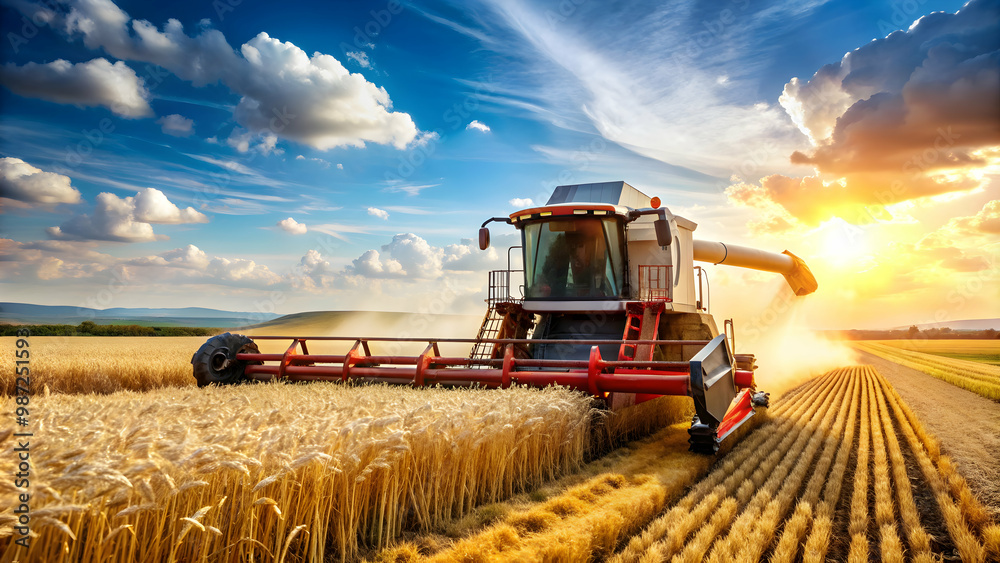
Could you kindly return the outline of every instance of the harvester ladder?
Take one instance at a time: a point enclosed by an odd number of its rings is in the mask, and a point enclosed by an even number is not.
[[[654,348],[651,344],[639,344],[627,343],[631,340],[656,340],[660,316],[664,309],[663,301],[651,301],[649,302],[636,302],[628,303],[626,307],[627,316],[623,339],[618,358],[621,361],[633,360],[640,361],[652,361]]]
[[[497,337],[504,321],[504,316],[498,312],[495,303],[491,303],[485,315],[478,334],[470,355],[470,359],[492,359],[495,344],[490,342],[483,342],[484,339],[492,339]]]

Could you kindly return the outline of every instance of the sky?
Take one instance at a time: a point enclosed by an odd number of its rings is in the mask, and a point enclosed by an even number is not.
[[[240,0],[159,3],[101,0],[0,0],[3,62],[0,68],[0,301],[87,307],[206,307],[254,313],[350,310],[482,313],[488,270],[507,267],[507,247],[519,243],[513,227],[493,224],[493,247],[481,252],[474,240],[481,222],[546,200],[556,185],[623,180],[698,224],[696,238],[796,253],[810,265],[821,289],[794,305],[805,326],[818,329],[891,327],[923,322],[1000,317],[1000,10],[997,1],[759,1],[753,0],[624,2],[503,0],[384,2],[271,2]],[[780,276],[707,264],[715,316],[761,325],[786,305]]]

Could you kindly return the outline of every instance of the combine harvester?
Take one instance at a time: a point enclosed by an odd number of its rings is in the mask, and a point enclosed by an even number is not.
[[[211,338],[193,356],[194,375],[199,385],[238,383],[247,380],[315,380],[378,382],[418,386],[437,385],[506,388],[512,385],[561,385],[587,392],[614,412],[665,395],[692,396],[696,414],[689,430],[691,451],[714,454],[723,440],[754,414],[754,407],[767,406],[768,395],[755,389],[753,354],[733,354],[735,338],[732,320],[727,320],[722,334],[708,310],[707,275],[694,261],[731,265],[783,274],[797,296],[813,293],[818,286],[806,263],[788,251],[778,254],[744,247],[692,239],[697,224],[673,213],[623,181],[557,187],[545,205],[486,220],[478,236],[481,250],[490,245],[489,222],[512,224],[521,234],[522,246],[508,248],[508,268],[489,272],[488,312],[475,339],[311,337],[294,337],[284,353],[263,354],[248,336],[227,333]],[[372,354],[372,343],[421,342],[427,347],[417,356]],[[308,341],[337,340],[354,343],[343,355],[309,354]],[[442,356],[439,343],[471,343],[468,357]],[[510,250],[522,249],[523,269],[511,269]],[[512,275],[524,278],[512,296]],[[255,340],[289,339],[285,336],[254,336]]]

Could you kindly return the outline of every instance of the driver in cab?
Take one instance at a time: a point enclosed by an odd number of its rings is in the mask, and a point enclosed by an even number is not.
[[[613,292],[605,274],[605,263],[607,259],[606,247],[601,227],[598,223],[596,230],[590,225],[575,231],[560,233],[550,249],[542,270],[542,283],[538,284],[535,294],[539,297],[574,298],[588,298],[612,296]]]

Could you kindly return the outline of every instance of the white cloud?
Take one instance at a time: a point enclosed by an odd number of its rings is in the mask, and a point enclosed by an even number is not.
[[[43,64],[30,62],[20,67],[10,62],[0,68],[0,83],[16,94],[62,104],[91,107],[103,106],[119,116],[129,118],[147,117],[154,114],[148,103],[149,93],[142,80],[121,60],[113,64],[103,58],[96,58],[86,62],[74,64],[62,59]]]
[[[165,194],[154,188],[145,188],[134,197],[134,213],[136,219],[141,222],[163,224],[208,223],[208,217],[191,207],[181,209],[169,201]],[[126,198],[125,202],[133,199],[133,198]]]
[[[189,245],[154,255],[121,261],[121,266],[132,267],[134,274],[144,273],[145,280],[173,280],[189,283],[218,283],[243,287],[270,286],[280,282],[281,278],[265,265],[258,264],[253,260],[241,258],[233,259],[215,256],[211,257],[195,245]]]
[[[500,255],[495,250],[507,241],[502,235],[498,238],[497,245],[484,252],[479,250],[478,243],[468,239],[462,239],[460,244],[452,244],[442,248],[433,246],[415,233],[396,234],[390,243],[382,246],[379,250],[368,250],[355,260],[344,270],[344,275],[358,275],[370,278],[399,278],[411,281],[440,279],[448,272],[480,272],[500,266]]]
[[[160,118],[155,122],[161,125],[163,133],[173,136],[182,137],[190,136],[193,132],[193,120],[182,116],[178,114],[172,114]]]
[[[38,19],[71,37],[81,36],[88,49],[102,48],[115,58],[156,64],[198,87],[220,82],[241,97],[234,113],[237,122],[254,133],[269,131],[278,136],[324,150],[345,146],[361,147],[370,142],[402,148],[415,139],[418,131],[411,117],[405,113],[392,111],[392,103],[386,90],[368,82],[361,74],[351,74],[335,57],[317,52],[310,56],[294,44],[280,41],[262,32],[242,45],[238,55],[220,31],[207,27],[207,22],[198,23],[198,35],[188,36],[179,20],[169,18],[161,30],[146,20],[135,20],[109,0],[70,0],[68,12],[51,10],[41,4],[24,0],[14,6],[29,18],[39,14]]]
[[[300,260],[291,275],[287,276],[293,287],[297,289],[315,290],[330,286],[336,278],[333,267],[317,250],[310,249]]]
[[[343,168],[344,168],[342,163],[339,163],[336,165],[339,170],[343,170]]]
[[[72,204],[80,202],[81,196],[80,192],[72,186],[70,178],[64,175],[44,171],[29,164],[18,158],[8,157],[0,159],[0,198],[6,198],[23,202],[43,204],[68,203]]]
[[[996,108],[996,80],[982,73],[995,72],[998,52],[995,41],[997,10],[994,3],[974,0],[954,14],[939,12],[920,18],[910,28],[870,42],[844,55],[839,62],[823,66],[807,81],[794,78],[786,84],[779,101],[796,125],[817,145],[835,136],[835,128],[844,129],[878,108],[890,120],[909,111],[941,113],[951,108],[949,125],[970,115],[965,107],[974,97]],[[932,116],[913,115],[916,126]],[[839,119],[848,117],[848,110],[853,108],[850,118],[838,126]],[[985,127],[995,130],[987,120],[982,120]]]
[[[383,260],[377,250],[368,250],[357,259],[352,262],[352,266],[348,267],[348,273],[355,274],[370,278],[380,278],[403,277],[405,274],[401,265],[397,260],[390,258]]]
[[[444,253],[442,249],[430,245],[427,241],[412,233],[396,234],[390,243],[381,247],[381,252],[374,250],[367,251],[352,263],[346,272],[374,278],[406,278],[411,280],[436,278],[441,276]]]
[[[422,190],[439,186],[441,184],[402,184],[394,182],[383,191],[394,193],[406,193],[407,195],[414,196],[419,195]]]
[[[48,235],[55,239],[82,240],[100,240],[124,242],[141,242],[167,239],[167,236],[154,234],[152,224],[204,223],[208,221],[206,216],[190,207],[182,210],[168,200],[162,192],[153,188],[147,188],[131,197],[120,198],[110,193],[100,193],[97,197],[97,202],[93,215],[79,214],[74,216],[60,226],[47,228]]]
[[[164,258],[168,264],[177,265],[175,266],[201,270],[199,269],[205,269],[210,262],[205,252],[193,245],[190,244],[185,247],[176,249],[162,253],[160,256]]]
[[[330,162],[320,158],[316,158],[312,157],[307,159],[304,155],[298,155],[294,160],[307,160],[311,162],[315,162],[324,168],[330,168]]]
[[[491,131],[490,127],[482,123],[477,120],[472,120],[466,127],[467,130],[474,129],[485,133]]]
[[[67,278],[75,279],[92,277],[98,275],[105,276],[105,281],[117,261],[115,257],[92,250],[96,243],[88,242],[44,240],[25,242],[14,241],[10,239],[0,239],[0,261],[3,265],[0,269],[0,279],[8,279],[21,278],[29,281],[33,279],[49,280]]]
[[[531,198],[512,198],[508,203],[512,206],[516,208],[526,208],[531,207],[535,204]]]
[[[371,64],[367,53],[359,51],[351,51],[346,53],[346,56],[353,61],[363,68],[371,68]]]
[[[280,277],[269,269],[266,265],[260,265],[249,259],[229,259],[221,257],[216,257],[209,262],[205,272],[209,276],[217,280],[244,283],[257,283],[268,285],[280,282]]]
[[[196,246],[190,244],[185,247],[179,248],[156,255],[137,258],[126,261],[125,264],[131,266],[166,266],[190,270],[201,271],[206,270],[210,262],[207,254]]]
[[[443,266],[444,270],[474,272],[487,270],[497,267],[499,263],[499,255],[496,248],[503,246],[502,237],[498,237],[486,251],[479,250],[478,242],[471,239],[462,239],[460,244],[447,245],[444,249]]]
[[[296,235],[305,234],[308,229],[307,225],[298,222],[291,217],[278,221],[277,225],[287,232]]]
[[[226,144],[231,147],[242,153],[246,153],[250,151],[254,151],[266,156],[272,153],[280,155],[285,152],[281,149],[276,148],[278,137],[272,133],[267,131],[258,133],[254,133],[240,127],[235,127],[226,140]]]
[[[759,184],[738,182],[726,191],[732,201],[757,209],[764,217],[756,226],[766,231],[778,231],[793,227],[795,219],[813,227],[836,217],[858,224],[869,224],[873,219],[886,220],[896,214],[887,207],[905,202],[933,201],[935,196],[962,197],[986,186],[990,172],[1000,166],[996,125],[1000,120],[1000,52],[996,40],[996,23],[1000,16],[996,3],[974,0],[954,14],[939,12],[923,17],[907,29],[870,42],[850,52],[838,62],[821,67],[808,81],[793,79],[785,86],[780,102],[794,122],[812,140],[812,150],[791,152],[790,163],[813,166],[816,174],[799,178],[775,173],[760,179]]]
[[[428,131],[424,132],[420,132],[410,144],[411,147],[423,147],[440,140],[440,135],[435,131]]]
[[[373,207],[368,207],[367,210],[368,214],[383,220],[388,220],[390,214],[385,210]]]

